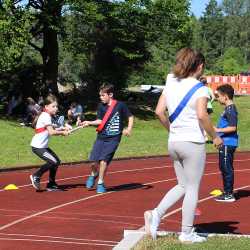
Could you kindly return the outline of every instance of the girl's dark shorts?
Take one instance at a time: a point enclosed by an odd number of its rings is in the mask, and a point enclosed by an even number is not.
[[[103,139],[97,138],[93,146],[92,151],[89,158],[90,161],[94,161],[97,162],[102,161],[106,161],[108,165],[110,163],[118,147],[121,139],[121,135],[117,137],[107,138]]]

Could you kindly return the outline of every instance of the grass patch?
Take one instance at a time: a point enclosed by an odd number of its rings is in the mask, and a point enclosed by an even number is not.
[[[116,153],[115,157],[147,156],[152,155],[160,155],[167,154],[167,133],[156,118],[154,116],[152,111],[155,107],[150,107],[146,105],[141,105],[135,104],[130,108],[136,117],[133,133],[130,138],[123,137],[122,141]],[[31,152],[30,143],[32,137],[34,133],[33,129],[25,127],[21,127],[17,121],[9,121],[4,119],[0,119],[0,136],[1,140],[0,147],[0,168],[13,167],[27,165],[36,165],[42,162]],[[70,162],[74,161],[87,160],[91,150],[94,141],[96,137],[96,133],[94,127],[89,127],[81,130],[67,137],[51,137],[50,142],[50,146],[58,155],[63,162]],[[248,128],[250,124],[250,97],[238,97],[234,99],[239,111],[239,123],[240,145],[239,150],[250,150],[250,131]],[[215,112],[211,117],[216,125],[219,115],[223,109],[218,103],[214,103],[214,108]],[[214,152],[216,151],[212,145],[207,145],[208,152]]]
[[[175,236],[168,236],[164,237],[161,237],[154,241],[150,239],[147,237],[145,238],[136,245],[133,249],[134,250],[190,250],[226,250],[224,249],[231,250],[248,250],[249,248],[250,243],[250,239],[241,237],[242,238],[228,237],[209,237],[207,241],[207,242],[192,244],[181,244]]]

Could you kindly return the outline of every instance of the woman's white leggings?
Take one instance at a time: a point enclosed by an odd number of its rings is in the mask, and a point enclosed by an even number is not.
[[[178,183],[178,184],[168,191],[159,204],[156,208],[157,213],[161,218],[171,206],[175,204],[178,200],[184,196],[182,207],[182,232],[190,233],[192,229],[195,214],[195,210],[197,205],[200,182],[204,171],[206,156],[205,145],[204,143],[184,142],[169,142],[168,149],[170,155],[174,162],[174,167]]]

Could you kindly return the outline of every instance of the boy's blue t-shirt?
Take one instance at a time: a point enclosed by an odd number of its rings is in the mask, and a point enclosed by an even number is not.
[[[124,126],[124,122],[132,115],[127,106],[125,103],[118,101],[111,114],[102,131],[98,133],[98,138],[102,139],[116,137],[120,137],[122,133]],[[108,108],[107,104],[100,103],[98,107],[97,114],[97,119],[98,119],[102,120]]]
[[[238,119],[238,114],[236,106],[234,104],[230,104],[232,105],[226,106],[224,111],[221,115],[220,119],[217,125],[218,128],[224,128],[229,126],[236,127],[237,127]],[[229,133],[218,133],[218,134],[223,140],[223,145],[232,146],[238,147],[238,135],[236,130],[235,132]]]

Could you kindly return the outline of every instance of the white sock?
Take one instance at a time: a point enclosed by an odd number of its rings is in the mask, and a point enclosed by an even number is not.
[[[103,180],[101,179],[99,179],[98,182],[98,184],[103,184]]]
[[[99,174],[97,172],[93,172],[92,170],[91,175],[91,176],[95,176],[95,177]]]

